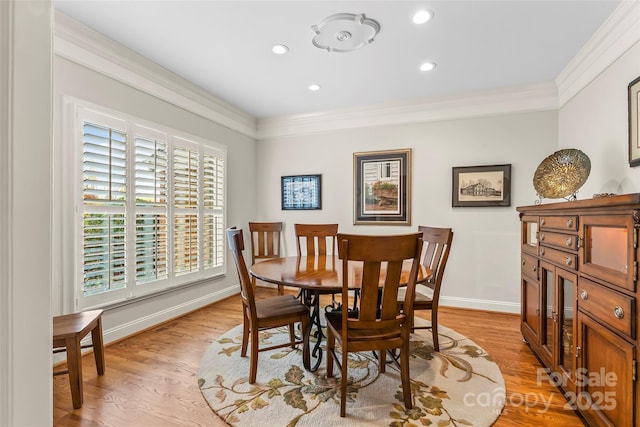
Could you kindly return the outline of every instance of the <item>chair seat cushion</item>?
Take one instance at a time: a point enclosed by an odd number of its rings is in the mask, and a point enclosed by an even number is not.
[[[309,309],[292,295],[288,294],[263,300],[255,300],[257,318],[262,319],[276,317],[284,317],[292,315],[297,315],[304,314],[308,315]]]
[[[431,309],[433,302],[432,298],[420,292],[416,292],[414,303],[414,309]],[[398,302],[401,306],[403,304],[405,297],[405,289],[398,289]]]

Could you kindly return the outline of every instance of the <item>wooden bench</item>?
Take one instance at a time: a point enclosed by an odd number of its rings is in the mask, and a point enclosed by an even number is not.
[[[73,404],[74,409],[80,408],[83,403],[82,368],[82,348],[93,347],[93,351],[98,375],[104,375],[105,369],[102,329],[102,310],[94,310],[53,317],[53,348],[54,353],[66,351],[67,369],[63,371],[56,371],[53,375],[69,374],[69,378]],[[91,331],[92,344],[81,346],[81,340]]]

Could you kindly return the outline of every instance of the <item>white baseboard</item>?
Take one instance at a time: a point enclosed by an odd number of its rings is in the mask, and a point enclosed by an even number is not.
[[[441,296],[439,304],[443,306],[491,311],[500,312],[519,314],[520,312],[520,303],[514,303],[499,301],[474,299],[470,298],[452,297],[447,297]]]
[[[115,341],[134,334],[159,324],[178,317],[195,310],[240,292],[239,283],[231,286],[186,302],[168,309],[156,312],[151,315],[135,319],[134,321],[119,325],[113,328],[103,330],[103,339],[105,344]]]

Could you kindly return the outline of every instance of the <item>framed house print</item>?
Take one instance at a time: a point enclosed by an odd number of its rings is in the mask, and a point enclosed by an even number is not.
[[[354,153],[354,224],[401,225],[410,225],[411,148],[397,150]]]
[[[281,176],[281,206],[282,210],[318,210],[322,209],[321,198],[321,175],[297,175],[293,176]]]
[[[452,207],[459,207],[511,206],[510,181],[511,164],[484,166],[456,167],[452,167]]]

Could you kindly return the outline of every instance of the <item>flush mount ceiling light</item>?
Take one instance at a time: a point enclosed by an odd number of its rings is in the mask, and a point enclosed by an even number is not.
[[[289,49],[286,45],[280,44],[275,44],[272,48],[272,52],[277,55],[281,55],[286,54],[289,50]]]
[[[413,15],[412,21],[416,24],[423,24],[430,20],[433,16],[433,12],[428,10],[421,10],[417,12]]]
[[[421,64],[419,68],[421,72],[422,71],[425,72],[433,70],[436,66],[436,64],[432,62],[425,62]]]
[[[322,87],[318,84],[314,84],[316,83],[309,85],[308,89],[311,91],[319,91],[321,88]]]
[[[362,14],[340,13],[328,17],[318,24],[310,26],[315,33],[315,35],[312,40],[313,45],[323,50],[339,52],[349,52],[360,48],[372,42],[380,30],[380,26],[377,21],[367,18]]]

